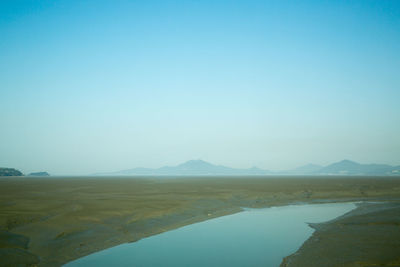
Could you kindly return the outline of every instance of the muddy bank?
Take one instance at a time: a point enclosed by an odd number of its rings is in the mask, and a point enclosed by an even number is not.
[[[358,208],[334,220],[325,223],[309,225],[316,230],[313,234],[302,246],[297,252],[285,258],[280,267],[308,267],[341,266],[345,267],[356,266],[400,266],[400,202],[396,201],[376,203],[364,203],[359,205]]]
[[[383,177],[356,178],[346,177],[275,177],[262,178],[258,177],[228,178],[166,178],[157,179],[147,178],[92,178],[88,177],[72,178],[14,178],[0,178],[0,229],[6,235],[0,235],[0,254],[12,265],[13,253],[20,253],[19,259],[26,259],[26,265],[57,266],[97,251],[128,242],[133,242],[145,237],[211,218],[234,213],[240,211],[241,207],[264,207],[301,202],[339,201],[385,199],[400,198],[400,179]],[[15,247],[16,237],[27,241],[23,246]]]

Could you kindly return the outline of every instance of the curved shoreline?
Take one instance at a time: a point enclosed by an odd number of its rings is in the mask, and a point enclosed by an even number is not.
[[[357,208],[337,218],[327,222],[309,225],[316,230],[309,239],[305,241],[301,247],[294,253],[284,258],[280,267],[303,267],[344,266],[348,267],[353,266],[400,266],[400,200],[387,202],[375,203],[360,203]]]
[[[240,211],[242,207],[265,207],[278,206],[296,203],[305,203],[345,201],[394,199],[400,197],[400,179],[379,177],[373,178],[330,177],[312,178],[303,177],[287,178],[270,177],[266,178],[253,177],[237,178],[183,178],[175,179],[105,178],[100,179],[85,177],[87,178],[26,178],[10,179],[0,178],[0,231],[30,238],[27,248],[17,247],[19,252],[23,251],[38,256],[41,262],[24,261],[25,257],[17,257],[22,264],[36,264],[40,266],[58,266],[91,253],[124,243],[137,241],[142,238],[194,223]],[[8,249],[15,248],[12,238],[3,238],[0,252],[3,259],[15,260]]]

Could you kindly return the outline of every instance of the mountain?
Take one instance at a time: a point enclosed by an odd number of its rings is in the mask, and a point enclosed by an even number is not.
[[[400,175],[400,166],[394,167],[389,165],[383,164],[361,164],[353,161],[347,160],[342,160],[342,161],[331,164],[319,170],[317,174],[326,175]]]
[[[207,175],[233,175],[231,176],[240,175],[323,175],[378,175],[393,175],[400,176],[400,166],[393,166],[382,164],[362,164],[348,160],[343,160],[324,167],[316,164],[308,164],[291,170],[274,172],[253,167],[246,169],[240,169],[232,168],[220,165],[215,165],[202,160],[190,160],[176,166],[167,166],[155,169],[149,168],[136,168],[115,172],[94,174],[96,175],[137,176],[154,176],[158,175],[173,176],[188,175],[186,176]]]
[[[224,166],[220,165],[216,165],[206,162],[202,160],[190,160],[176,166],[167,166],[155,169],[147,168],[137,168],[119,171],[117,172],[96,174],[99,175],[263,175],[272,174],[272,172],[265,170],[260,169],[255,167],[247,169],[237,169]]]
[[[23,176],[23,173],[18,170],[17,170],[13,168],[0,168],[0,176]]]

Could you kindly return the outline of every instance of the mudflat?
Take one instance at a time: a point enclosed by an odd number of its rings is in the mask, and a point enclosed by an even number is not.
[[[270,177],[193,177],[183,178],[163,177],[159,178],[107,177],[54,177],[44,178],[20,177],[0,178],[0,255],[3,265],[59,266],[70,261],[97,251],[123,243],[136,241],[144,237],[170,230],[189,224],[240,211],[242,207],[264,207],[303,202],[309,203],[314,202],[351,201],[361,200],[395,202],[400,198],[400,179],[395,177]],[[398,213],[394,212],[384,215],[392,218]],[[382,239],[389,238],[384,235],[377,235]],[[347,253],[357,253],[355,248]],[[373,259],[368,259],[368,264],[373,264]],[[371,234],[367,231],[363,235],[368,236]],[[351,266],[369,266],[367,265],[347,265]],[[394,247],[398,252],[400,247]],[[382,256],[386,253],[383,249]]]
[[[280,267],[309,267],[340,266],[344,267],[357,266],[361,267],[378,266],[400,266],[400,202],[383,202],[381,203],[366,203],[360,204],[358,208],[340,217],[325,223],[310,225],[316,230],[312,236],[307,240],[297,252],[285,258]]]

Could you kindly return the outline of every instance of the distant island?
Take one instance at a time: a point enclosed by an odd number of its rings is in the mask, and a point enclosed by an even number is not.
[[[0,176],[24,176],[24,174],[18,170],[17,170],[13,168],[0,168]]]
[[[50,176],[50,174],[46,172],[35,172],[28,174],[28,176]]]
[[[16,169],[12,168],[0,168],[0,177],[3,176],[24,176],[24,174],[20,171]],[[50,176],[51,175],[47,172],[44,171],[40,172],[33,172],[28,174],[27,176],[38,176],[42,177],[46,176]]]
[[[176,166],[166,166],[159,168],[136,168],[106,173],[98,173],[93,175],[108,176],[108,175],[125,176],[133,175],[142,176],[165,175],[217,175],[223,176],[238,175],[354,175],[359,176],[363,175],[372,176],[388,176],[400,176],[400,166],[394,166],[383,164],[362,164],[348,160],[344,160],[326,166],[322,166],[314,164],[308,164],[291,170],[279,171],[275,171],[265,170],[255,167],[244,169],[233,168],[220,165],[215,165],[202,160],[190,160]]]

